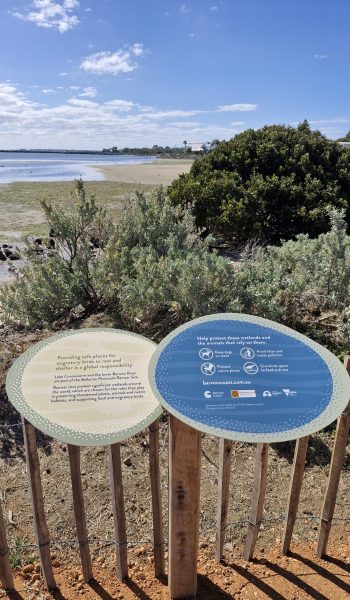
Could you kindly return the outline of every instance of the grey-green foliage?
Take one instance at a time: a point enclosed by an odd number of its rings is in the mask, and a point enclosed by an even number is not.
[[[240,308],[238,304],[232,301],[231,287],[233,283],[232,269],[226,260],[209,251],[209,241],[202,241],[189,211],[173,207],[161,188],[149,197],[139,193],[127,201],[114,224],[109,223],[104,212],[97,205],[94,198],[87,198],[81,180],[76,187],[76,193],[69,210],[63,210],[46,201],[42,203],[48,226],[54,230],[56,239],[56,250],[42,256],[29,251],[26,264],[13,283],[5,287],[0,294],[0,302],[5,320],[23,323],[33,327],[43,326],[69,314],[78,304],[84,311],[107,310],[114,313],[131,329],[148,332],[155,326],[164,332],[172,325],[208,313]],[[97,238],[101,247],[97,252],[92,251],[90,242],[92,237]]]
[[[349,342],[350,274],[350,238],[346,233],[346,226],[343,210],[330,210],[331,230],[313,240],[301,233],[295,241],[286,241],[279,247],[270,246],[246,251],[241,268],[237,274],[236,281],[238,287],[240,300],[246,312],[252,312],[308,332],[314,337],[333,347],[340,346],[350,348]]]
[[[157,324],[163,326],[163,332],[170,326],[204,314],[233,309],[239,309],[239,304],[232,300],[231,289],[234,279],[232,269],[226,260],[209,251],[210,240],[202,241],[189,210],[172,206],[162,189],[158,189],[150,198],[139,193],[127,203],[99,265],[100,269],[99,285],[102,294],[111,303],[118,306],[123,320],[131,327],[145,329]]]
[[[19,271],[14,282],[2,288],[0,292],[0,304],[5,320],[23,323],[33,327],[43,326],[65,315],[78,304],[93,310],[101,300],[95,285],[94,273],[96,266],[97,258],[91,246],[91,238],[98,237],[101,246],[106,243],[111,230],[104,210],[97,205],[94,197],[87,197],[82,181],[77,181],[69,207],[62,208],[44,200],[41,204],[48,227],[54,231],[56,246],[55,250],[41,255],[34,251],[28,242],[25,266]]]

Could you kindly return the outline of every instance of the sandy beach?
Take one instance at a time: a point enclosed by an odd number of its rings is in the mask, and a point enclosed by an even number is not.
[[[126,183],[141,183],[147,185],[168,185],[182,173],[188,173],[193,162],[192,160],[170,159],[160,159],[151,163],[94,167],[102,173],[107,181],[112,181]]]

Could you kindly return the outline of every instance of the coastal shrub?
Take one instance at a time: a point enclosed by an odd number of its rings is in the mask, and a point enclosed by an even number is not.
[[[164,333],[170,327],[201,315],[228,310],[238,310],[240,306],[231,295],[234,278],[231,266],[225,259],[210,251],[210,239],[202,240],[189,210],[172,206],[161,187],[149,197],[140,192],[128,200],[99,264],[99,291],[111,306],[118,306],[121,317],[129,327],[139,330],[147,330],[160,325]]]
[[[184,207],[191,204],[197,225],[234,239],[238,245],[257,238],[260,242],[279,242],[281,238],[290,239],[301,233],[307,233],[314,237],[328,230],[328,207],[345,208],[345,222],[350,223],[350,153],[345,151],[337,142],[329,140],[318,131],[311,131],[307,122],[303,122],[296,128],[284,126],[266,126],[257,130],[249,129],[226,142],[219,143],[211,152],[194,162],[189,173],[181,175],[167,190],[173,204]]]
[[[329,214],[331,225],[331,230],[312,239],[306,234],[297,235],[296,240],[285,241],[279,248],[275,246],[246,248],[241,267],[236,274],[236,282],[238,293],[238,299],[246,312],[256,314],[285,324],[309,335],[332,349],[350,351],[350,237],[346,234],[345,211],[332,209]]]
[[[33,327],[42,327],[72,313],[86,314],[103,309],[116,315],[130,329],[149,332],[155,328],[165,332],[173,325],[204,314],[240,308],[232,296],[233,274],[228,262],[210,251],[210,239],[202,240],[190,212],[173,206],[161,188],[150,195],[139,193],[125,200],[116,220],[112,224],[93,197],[87,197],[83,183],[79,181],[69,210],[64,210],[48,202],[41,203],[48,226],[54,232],[56,243],[56,249],[39,256],[29,246],[25,266],[21,269],[12,283],[5,286],[0,293],[0,302],[4,319],[8,322],[18,322]],[[93,249],[91,240],[98,241],[98,250]]]
[[[100,304],[101,299],[95,286],[94,273],[98,259],[91,240],[98,239],[100,247],[106,243],[111,232],[111,227],[102,208],[98,206],[94,197],[86,195],[82,180],[77,182],[68,207],[62,208],[45,200],[40,203],[49,229],[53,232],[56,248],[40,255],[28,241],[24,267],[18,272],[13,282],[0,289],[0,304],[4,320],[11,322],[16,321],[32,327],[41,327],[67,315],[69,311],[80,305],[86,310],[92,311]]]

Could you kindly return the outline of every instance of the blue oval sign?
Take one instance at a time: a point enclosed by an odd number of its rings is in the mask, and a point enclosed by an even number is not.
[[[243,441],[264,442],[282,441],[299,438],[321,429],[336,419],[348,402],[350,395],[350,379],[344,367],[336,357],[323,347],[293,330],[268,320],[243,314],[219,314],[197,319],[177,329],[164,339],[153,356],[150,367],[150,379],[152,387],[162,405],[180,419],[196,428],[219,436]]]

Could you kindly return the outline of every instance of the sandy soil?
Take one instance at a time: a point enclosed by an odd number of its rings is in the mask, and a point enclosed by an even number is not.
[[[126,183],[140,183],[152,185],[168,185],[182,173],[188,173],[193,162],[192,160],[172,160],[162,159],[151,163],[132,165],[120,165],[101,167],[95,167],[104,174],[107,181],[116,181]]]
[[[200,550],[198,565],[198,579],[197,600],[268,600],[306,600],[312,598],[316,600],[347,600],[350,595],[350,548],[349,541],[329,547],[329,554],[326,560],[320,560],[315,557],[314,548],[310,545],[294,545],[291,554],[287,557],[281,556],[276,548],[268,552],[259,552],[253,562],[247,563],[238,557],[227,552],[223,564],[219,564],[213,559],[214,549],[211,544]],[[161,581],[154,577],[152,552],[149,547],[142,546],[129,552],[129,577],[124,583],[119,582],[115,574],[115,554],[111,552],[100,557],[94,562],[93,569],[94,579],[89,583],[84,583],[80,566],[54,558],[54,574],[59,589],[49,594],[45,589],[39,574],[39,566],[36,562],[30,567],[18,569],[15,574],[15,584],[16,592],[7,595],[0,590],[0,598],[8,597],[14,600],[71,600],[82,597],[87,600],[137,600],[165,600],[169,598],[166,578]]]

